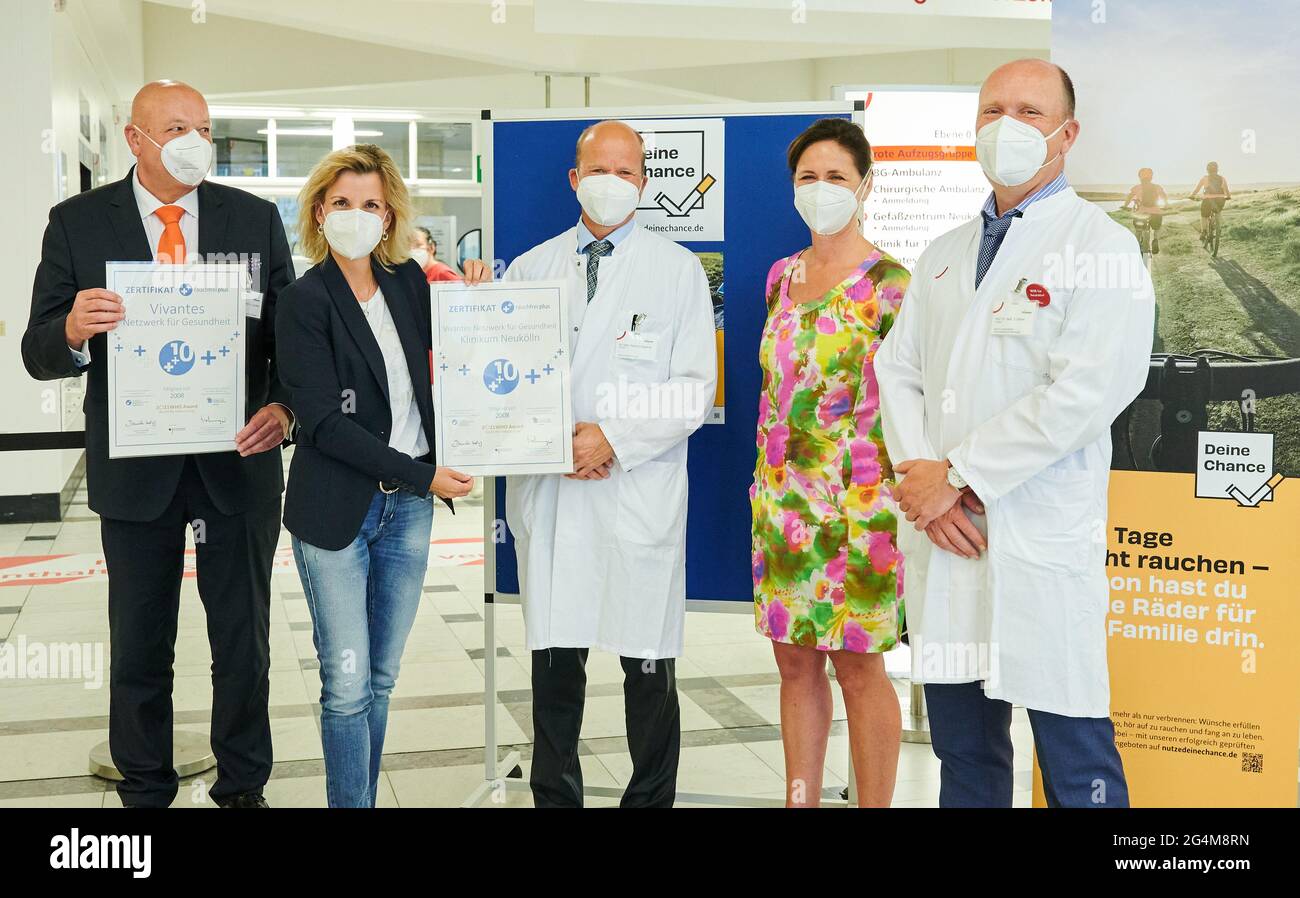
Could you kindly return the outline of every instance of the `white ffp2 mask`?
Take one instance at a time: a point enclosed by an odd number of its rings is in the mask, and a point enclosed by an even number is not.
[[[640,192],[635,185],[615,175],[588,175],[580,180],[576,192],[579,203],[586,214],[599,225],[607,227],[619,225],[635,211],[640,198]]]
[[[370,254],[382,239],[384,221],[381,217],[361,209],[333,211],[326,215],[323,225],[323,233],[330,246],[341,255],[350,260],[360,259]]]
[[[860,211],[862,202],[868,191],[862,189],[869,184],[874,175],[868,174],[858,188],[862,194],[821,180],[798,186],[795,190],[794,205],[805,222],[812,231],[823,236],[831,236],[844,230]]]
[[[1016,187],[1027,183],[1045,166],[1060,156],[1047,160],[1048,140],[1061,131],[1071,119],[1065,121],[1049,134],[1045,135],[1037,128],[1008,115],[1003,116],[979,129],[976,141],[976,157],[989,180],[996,184],[1007,187]]]
[[[135,130],[160,149],[162,162],[167,171],[180,183],[190,186],[196,186],[203,181],[211,168],[213,157],[213,144],[202,136],[197,130],[193,130],[164,144],[160,144],[142,130],[136,126]]]

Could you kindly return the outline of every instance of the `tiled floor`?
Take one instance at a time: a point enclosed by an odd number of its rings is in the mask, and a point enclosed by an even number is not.
[[[83,483],[63,523],[0,525],[0,640],[17,649],[71,644],[84,647],[80,679],[39,677],[40,670],[0,671],[0,806],[118,806],[111,783],[88,774],[88,754],[107,737],[107,636],[106,596],[97,520],[87,507]],[[393,699],[379,802],[382,806],[452,806],[461,804],[484,779],[482,505],[437,518],[423,606],[417,617]],[[778,722],[778,679],[768,642],[755,634],[747,613],[689,613],[685,652],[678,666],[684,736],[678,789],[684,793],[731,796],[731,803],[783,797],[783,763]],[[305,601],[283,531],[272,584],[270,701],[276,763],[266,791],[271,806],[325,806],[325,790],[317,716],[320,684]],[[619,788],[630,774],[617,658],[594,652],[589,663],[589,692],[583,730],[583,772],[589,786]],[[501,754],[518,749],[526,772],[531,749],[530,688],[522,621],[517,605],[496,605],[498,703],[495,714]],[[184,580],[175,672],[176,727],[206,734],[211,694],[204,617],[192,576]],[[903,744],[894,805],[935,806],[939,767],[927,744]],[[824,780],[828,790],[843,788],[849,773],[843,709],[836,689],[836,709]],[[1029,731],[1023,712],[1017,709],[1013,730],[1017,751],[1016,804],[1029,804]],[[174,807],[214,807],[205,794],[213,772],[183,782]],[[509,790],[487,806],[531,806],[528,793]],[[888,659],[891,670],[906,670],[906,660],[895,653]],[[616,805],[616,798],[590,798],[590,806]],[[906,683],[895,681],[905,702]]]

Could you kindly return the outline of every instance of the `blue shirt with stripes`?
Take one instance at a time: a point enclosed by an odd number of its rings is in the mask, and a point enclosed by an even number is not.
[[[977,290],[998,252],[1008,231],[1015,219],[1022,216],[1026,208],[1039,201],[1061,192],[1070,187],[1063,171],[1053,180],[1025,198],[1016,206],[999,217],[997,213],[996,196],[991,192],[982,209],[983,229],[978,259],[975,283]]]
[[[630,234],[635,225],[635,217],[604,237],[615,247]],[[589,244],[597,240],[586,225],[584,221],[580,218],[577,225],[578,252],[584,251]]]

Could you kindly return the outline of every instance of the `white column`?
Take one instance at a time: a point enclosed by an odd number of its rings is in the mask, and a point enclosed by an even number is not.
[[[4,215],[0,217],[0,322],[4,322],[0,345],[0,394],[4,396],[0,428],[7,432],[41,432],[62,430],[62,403],[59,382],[37,383],[25,372],[20,355],[20,344],[28,316],[33,278],[49,208],[57,199],[56,174],[59,151],[65,153],[74,172],[77,160],[76,147],[59,147],[53,123],[53,13],[51,2],[0,1],[0,84],[5,85],[2,102],[6,139],[0,142],[0,171],[4,172],[11,196]],[[63,487],[79,453],[55,451],[7,453],[0,456],[0,496],[7,505],[10,497],[58,493]]]
[[[117,180],[125,170],[120,123],[115,121],[113,106],[130,99],[122,84],[141,79],[139,0],[111,0],[97,7],[69,4],[59,11],[51,0],[0,0],[0,117],[6,137],[0,144],[0,164],[10,196],[0,220],[0,394],[3,398],[0,432],[25,433],[83,429],[79,382],[36,382],[25,372],[19,347],[29,314],[33,280],[50,207],[80,189],[79,165],[85,152],[99,153],[99,132],[103,127],[112,164],[104,163],[109,180]],[[10,452],[0,455],[0,510],[23,504],[13,497],[52,496],[62,491],[81,454],[80,450]],[[91,138],[83,151],[80,133],[83,96],[91,114]]]

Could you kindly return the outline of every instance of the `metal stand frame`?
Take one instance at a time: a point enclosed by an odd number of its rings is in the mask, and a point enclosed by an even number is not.
[[[905,710],[904,715],[902,734],[902,741],[908,743],[931,744],[931,738],[923,685],[911,682],[909,707]]]
[[[460,807],[477,807],[492,795],[507,789],[525,791],[529,787],[522,779],[521,754],[514,749],[498,762],[499,747],[496,726],[497,695],[496,674],[495,602],[493,593],[485,591],[483,610],[485,640],[484,657],[484,740],[484,779],[464,801]],[[485,585],[490,574],[494,577],[494,552],[491,547],[491,520],[495,516],[486,514],[487,510],[495,508],[495,485],[492,478],[485,478],[484,499],[486,533],[485,539]],[[504,777],[499,773],[503,769],[507,771]]]
[[[173,730],[173,765],[179,778],[190,777],[214,768],[217,763],[211,748],[209,735],[182,730]],[[93,747],[89,754],[88,767],[92,775],[118,783],[124,778],[112,761],[109,742],[105,740]]]
[[[481,806],[494,796],[508,792],[530,792],[529,784],[523,779],[520,751],[511,749],[503,758],[498,759],[500,749],[496,723],[497,706],[495,609],[501,597],[511,604],[518,603],[518,596],[500,596],[485,589],[483,609],[484,629],[484,764],[483,779],[465,799],[460,807],[469,808]],[[484,478],[484,584],[495,583],[495,544],[493,540],[496,483],[494,478]],[[714,793],[679,792],[675,795],[678,802],[712,804],[745,807],[785,807],[782,799]],[[724,613],[749,612],[748,606],[738,609],[735,602],[687,601],[688,609]],[[624,790],[615,787],[584,785],[583,795],[592,797],[619,798]],[[846,799],[832,790],[823,790],[823,805],[848,805]]]
[[[909,682],[910,693],[907,705],[903,710],[901,742],[906,743],[929,744],[931,740],[928,719],[926,712],[923,685]],[[857,806],[857,792],[855,771],[850,757],[848,785],[841,791],[841,797],[851,806]]]
[[[506,792],[530,792],[530,787],[523,777],[520,752],[514,748],[498,760],[500,748],[495,720],[497,706],[495,617],[496,595],[485,590],[483,611],[485,639],[484,664],[484,740],[484,778],[461,804],[463,808],[479,807],[496,795]],[[785,807],[782,799],[715,793],[698,793],[677,791],[676,802],[714,804],[742,807]],[[623,788],[584,784],[583,793],[586,797],[620,798],[623,793]],[[833,806],[850,804],[843,795],[838,795],[832,790],[824,790],[822,804]]]

